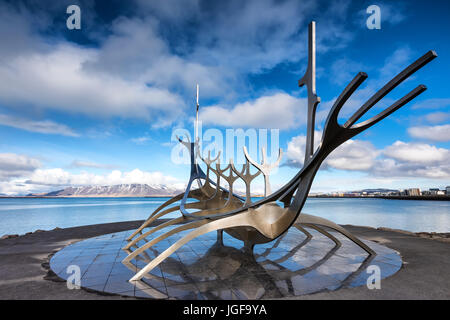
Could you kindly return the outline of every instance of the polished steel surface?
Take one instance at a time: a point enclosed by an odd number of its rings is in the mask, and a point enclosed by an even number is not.
[[[130,268],[149,250],[158,246],[165,241],[172,241],[170,246],[156,256],[146,260],[146,266],[137,265],[135,274],[129,281],[139,281],[146,277],[163,262],[190,242],[213,231],[218,233],[217,239],[222,243],[223,231],[243,242],[246,250],[251,253],[255,245],[271,242],[282,236],[295,224],[301,227],[296,230],[304,231],[304,227],[311,227],[339,245],[340,241],[323,228],[329,228],[341,234],[365,251],[369,257],[377,254],[372,248],[337,224],[325,219],[301,213],[315,176],[322,163],[336,148],[379,122],[412,100],[426,90],[425,85],[420,85],[375,116],[368,120],[356,123],[362,117],[385,96],[423,66],[437,57],[435,51],[430,51],[406,68],[377,92],[342,125],[338,123],[338,117],[342,108],[353,94],[368,77],[364,72],[358,73],[336,100],[329,113],[323,131],[321,143],[315,148],[314,143],[315,115],[320,100],[316,93],[315,70],[316,66],[315,57],[316,52],[315,21],[309,25],[309,54],[308,67],[304,76],[299,82],[299,86],[306,86],[308,91],[307,138],[304,166],[294,178],[274,193],[270,191],[269,174],[274,165],[278,165],[281,159],[282,149],[277,162],[273,165],[267,164],[263,150],[263,161],[261,165],[249,157],[245,149],[246,163],[241,170],[235,169],[232,159],[224,169],[216,158],[216,170],[212,166],[213,161],[208,154],[208,160],[202,159],[198,151],[198,140],[194,143],[179,141],[191,151],[191,175],[180,205],[160,211],[175,202],[170,200],[151,215],[144,224],[127,238],[128,242],[123,247],[127,255],[122,262]],[[251,182],[256,176],[250,172],[250,164],[265,176],[265,196],[262,200],[252,203],[250,198]],[[180,210],[181,216],[147,231],[143,231],[151,222],[167,213]],[[243,179],[246,187],[246,200],[233,193],[233,185],[239,179]],[[196,162],[198,155],[208,167],[206,176]],[[193,180],[199,181],[199,189],[191,190]],[[228,184],[228,190],[220,187],[221,178]],[[210,171],[216,175],[216,184],[209,177]],[[188,198],[199,200],[193,203],[187,203]],[[186,208],[199,209],[191,213],[187,212]],[[197,103],[197,121],[198,119],[198,101]],[[186,232],[182,238],[178,236]],[[181,199],[179,194],[175,199]]]
[[[139,281],[128,282],[135,273],[138,267],[143,267],[185,234],[180,234],[173,239],[168,239],[147,250],[128,268],[120,262],[127,254],[120,248],[126,243],[131,231],[109,234],[75,243],[66,247],[54,255],[50,261],[50,268],[62,279],[68,279],[67,266],[76,265],[81,269],[81,287],[103,293],[143,298],[166,299],[257,299],[291,297],[326,290],[334,290],[365,285],[370,274],[366,273],[367,265],[377,265],[381,270],[381,275],[383,279],[392,275],[401,268],[402,260],[397,252],[374,242],[364,241],[376,252],[376,256],[369,256],[360,248],[338,233],[328,230],[335,240],[318,232],[313,227],[305,229],[296,224],[288,232],[275,241],[257,246],[251,255],[242,246],[242,242],[224,233],[224,244],[218,244],[214,234],[209,233],[196,238],[181,248]]]

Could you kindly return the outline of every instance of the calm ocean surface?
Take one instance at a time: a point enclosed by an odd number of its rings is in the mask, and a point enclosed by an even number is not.
[[[45,230],[50,230],[56,227],[62,228],[94,224],[134,220],[146,219],[150,213],[169,198],[59,198],[57,199],[0,199],[0,236],[7,234],[22,234],[40,229]],[[314,198],[307,200],[303,212],[320,216],[340,224],[349,224],[376,227],[386,227],[417,232],[421,231],[430,232],[450,232],[450,201],[416,201],[373,199],[320,199]],[[169,217],[175,217],[178,213],[172,213]]]

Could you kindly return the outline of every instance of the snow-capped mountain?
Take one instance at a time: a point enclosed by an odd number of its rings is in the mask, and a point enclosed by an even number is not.
[[[183,191],[181,190],[163,185],[158,185],[154,186],[146,184],[119,184],[121,185],[103,186],[91,186],[71,187],[43,194],[31,194],[28,196],[71,197],[132,197],[155,196],[173,196]]]

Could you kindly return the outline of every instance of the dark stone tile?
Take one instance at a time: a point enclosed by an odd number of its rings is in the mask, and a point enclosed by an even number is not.
[[[119,273],[121,274],[110,274],[108,280],[108,282],[127,282],[131,278],[129,274],[123,273]]]
[[[109,262],[111,263],[115,262],[115,261],[117,257],[117,253],[113,253],[115,254],[108,254],[110,255],[102,254],[98,255],[94,260],[95,263],[105,263]]]
[[[125,274],[131,278],[132,276],[136,274],[137,270],[135,267],[133,270],[131,270],[123,264],[119,263],[120,264],[114,264],[112,269],[111,270],[110,274],[113,275],[121,274]]]
[[[151,289],[164,287],[165,288],[166,286],[164,278],[162,277],[150,276],[150,275],[143,278],[140,280],[135,282],[136,288],[140,290],[143,289]]]
[[[180,260],[182,262],[186,264],[189,260],[190,261],[194,260],[195,261],[199,259],[199,257],[194,251],[190,250],[191,251],[185,251],[179,252],[177,251],[176,253]]]
[[[204,298],[206,300],[237,300],[238,298],[237,294],[231,289],[229,288],[224,288],[222,289],[214,289],[200,292],[200,293]]]
[[[188,275],[190,279],[197,283],[203,281],[208,281],[215,280],[219,279],[219,276],[214,272],[209,269],[206,269],[200,272],[189,272]]]
[[[291,281],[283,280],[277,280],[279,281],[275,281],[275,284],[280,293],[285,297],[291,296],[294,294],[294,290],[292,284],[289,282]]]
[[[172,286],[167,286],[167,291],[169,298],[179,299],[184,300],[203,300],[204,298],[194,284],[184,284],[180,285]]]
[[[263,286],[253,286],[241,284],[237,287],[233,287],[232,290],[233,292],[239,300],[257,300],[263,297],[263,296],[266,292]]]
[[[105,278],[105,280],[109,277],[110,273],[111,270],[97,269],[88,269],[84,274],[83,272],[82,280],[86,278],[94,278],[98,277],[101,278]]]
[[[166,283],[166,285],[170,285],[187,284],[192,284],[196,281],[190,276],[192,275],[185,273],[181,272],[177,274],[165,273],[163,273],[164,278]]]
[[[119,294],[118,293],[130,292],[134,292],[134,284],[130,283],[128,279],[124,279],[119,277],[109,277],[105,287],[103,291],[113,293]]]
[[[103,285],[102,290],[105,285],[108,279],[109,275],[97,275],[99,276],[91,277],[84,277],[82,278],[80,283],[82,287],[87,287],[98,286]]]

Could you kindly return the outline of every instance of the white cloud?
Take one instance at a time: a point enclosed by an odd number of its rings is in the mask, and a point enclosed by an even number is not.
[[[169,45],[158,33],[164,27],[155,19],[148,17],[144,19],[136,18],[119,18],[112,25],[113,34],[106,39],[98,50],[96,58],[88,61],[82,65],[85,69],[94,73],[103,73],[110,74],[129,81],[136,81],[140,83],[144,83],[156,88],[164,88],[172,92],[183,92],[189,96],[193,96],[196,82],[202,86],[202,97],[216,96],[228,89],[226,80],[233,80],[226,78],[230,73],[224,68],[196,61],[187,57],[181,57],[171,52]]]
[[[441,142],[450,141],[450,123],[445,125],[433,126],[426,126],[412,127],[408,129],[408,133],[413,137],[424,140],[441,141]]]
[[[331,154],[327,158],[320,168],[325,169],[330,167],[336,169],[354,171],[362,171],[367,170],[373,167],[375,160],[379,153],[376,149],[370,142],[358,140],[349,140],[338,148]],[[302,167],[304,160],[304,154],[306,142],[306,137],[302,135],[293,138],[288,142],[288,146],[286,154],[287,161],[287,165],[298,167]],[[315,132],[315,145],[317,149],[320,142],[321,132]]]
[[[292,138],[288,143],[285,157],[287,161],[288,166],[296,167],[300,167],[303,165],[305,156],[306,136],[302,135]],[[316,149],[320,143],[322,133],[319,131],[315,131],[314,138],[314,145]]]
[[[426,144],[420,143],[405,143],[400,141],[396,141],[393,145],[389,146],[385,149],[383,153],[387,156],[396,160],[404,162],[419,163],[427,164],[434,163],[438,163],[450,160],[450,150],[443,148],[438,148],[434,146]]]
[[[25,195],[31,193],[38,193],[54,191],[57,189],[73,186],[85,186],[98,185],[102,186],[122,184],[148,184],[156,187],[161,186],[165,186],[177,189],[181,189],[185,187],[185,183],[179,182],[176,178],[162,174],[161,172],[149,172],[136,169],[125,172],[118,170],[114,170],[109,173],[101,175],[84,172],[74,174],[60,168],[55,168],[51,169],[37,169],[32,172],[22,172],[21,177],[12,178],[8,180],[0,181],[0,194],[13,195]]]
[[[114,170],[107,174],[102,175],[85,172],[74,174],[59,168],[54,168],[52,169],[36,169],[26,180],[27,184],[55,186],[75,186],[98,185],[134,184],[132,183],[155,185],[170,185],[178,182],[177,179],[170,176],[166,176],[160,172],[148,172],[137,169],[131,171],[125,172],[118,170]]]
[[[305,123],[306,119],[306,99],[294,97],[285,93],[278,93],[273,95],[260,97],[258,99],[237,104],[231,109],[227,109],[221,106],[210,106],[201,109],[200,117],[205,124],[209,124],[232,127],[246,127],[286,129],[295,128]]]
[[[70,128],[63,124],[56,123],[52,121],[48,120],[37,121],[16,117],[5,115],[0,115],[0,125],[4,125],[28,131],[46,134],[58,134],[66,136],[78,137],[80,135]]]
[[[186,101],[193,96],[195,84],[199,83],[202,89],[202,97],[219,98],[226,103],[234,104],[237,97],[247,93],[250,89],[247,80],[249,74],[262,73],[283,62],[298,62],[306,57],[307,17],[319,9],[315,1],[281,1],[267,0],[218,2],[207,5],[194,0],[184,2],[182,6],[172,1],[137,1],[139,9],[126,16],[117,17],[108,25],[97,24],[103,33],[95,30],[91,25],[96,25],[95,8],[88,4],[89,10],[85,37],[98,41],[95,46],[78,46],[54,35],[50,40],[43,35],[54,24],[52,15],[61,10],[61,5],[48,5],[35,4],[33,14],[23,6],[18,7],[8,4],[0,5],[0,34],[9,44],[0,48],[3,59],[0,63],[0,102],[16,112],[25,105],[39,108],[56,110],[71,114],[83,114],[92,117],[110,117],[137,118],[151,121],[153,127],[167,126],[183,117]],[[347,44],[353,36],[341,24],[348,14],[349,6],[346,2],[339,5],[331,5],[322,13],[318,23],[321,29],[318,39],[321,51],[335,50]]]
[[[370,142],[358,140],[349,140],[329,155],[322,165],[322,169],[326,169],[330,168],[349,171],[360,171],[366,173],[374,178],[392,178],[407,177],[437,179],[450,179],[450,150],[423,143],[407,143],[399,141],[381,150],[375,148]],[[294,167],[302,167],[304,159],[305,136],[299,136],[291,139],[288,145],[286,156],[287,160],[286,165]]]
[[[28,156],[10,153],[0,153],[0,194],[15,195],[20,195],[53,191],[57,188],[72,186],[105,185],[128,184],[148,184],[154,186],[166,186],[178,189],[182,188],[186,185],[170,175],[166,175],[161,172],[155,171],[150,172],[137,169],[127,171],[113,170],[104,174],[96,174],[84,171],[79,173],[75,173],[59,168],[43,169],[40,160]],[[95,168],[110,169],[114,166],[85,161],[74,161],[70,167],[77,168],[85,167],[88,168]]]
[[[41,166],[40,161],[34,158],[28,156],[11,153],[0,153],[0,179],[6,179],[21,176],[32,172]]]
[[[25,184],[24,185],[23,181],[12,180],[8,181],[0,181],[0,195],[14,196],[21,195],[26,195],[32,193],[39,193],[43,190],[41,189],[43,188]]]
[[[379,152],[376,149],[371,143],[367,141],[355,140],[349,140],[335,150],[329,157],[326,161],[327,165],[336,169],[345,170],[358,171],[362,171],[367,170],[373,167],[375,163],[375,160]]]
[[[9,44],[0,48],[1,59],[0,64],[0,102],[6,107],[17,113],[21,112],[23,107],[31,107],[56,110],[72,114],[82,114],[97,118],[117,116],[125,118],[136,118],[152,120],[153,125],[166,125],[178,117],[185,105],[179,94],[170,91],[165,87],[159,87],[135,76],[124,76],[130,74],[131,64],[135,57],[128,56],[128,60],[124,61],[122,65],[130,64],[130,68],[120,74],[114,73],[114,63],[104,70],[88,68],[101,57],[103,45],[101,40],[98,47],[85,47],[76,45],[54,36],[50,41],[37,31],[45,30],[51,20],[44,8],[39,12],[37,4],[35,12],[31,13],[23,6],[18,7],[7,4],[0,4],[0,27],[2,40]],[[134,47],[123,42],[121,47],[112,47],[111,51],[124,52]],[[153,56],[152,51],[138,52],[142,55]],[[151,27],[142,25],[141,30],[151,29]],[[143,69],[146,61],[142,62],[138,68]],[[152,45],[159,39],[152,39]],[[106,39],[116,36],[114,34]]]
[[[175,113],[176,109],[183,105],[182,101],[176,96],[164,89],[152,88],[146,86],[142,83],[127,81],[111,75],[89,72],[83,69],[83,64],[95,58],[97,54],[94,50],[81,48],[68,44],[55,46],[50,53],[35,53],[31,55],[18,56],[0,64],[0,78],[4,81],[0,82],[0,98],[5,102],[21,104],[25,103],[43,108],[55,109],[72,113],[81,113],[96,117],[101,116],[148,117],[155,111],[162,113]]]

